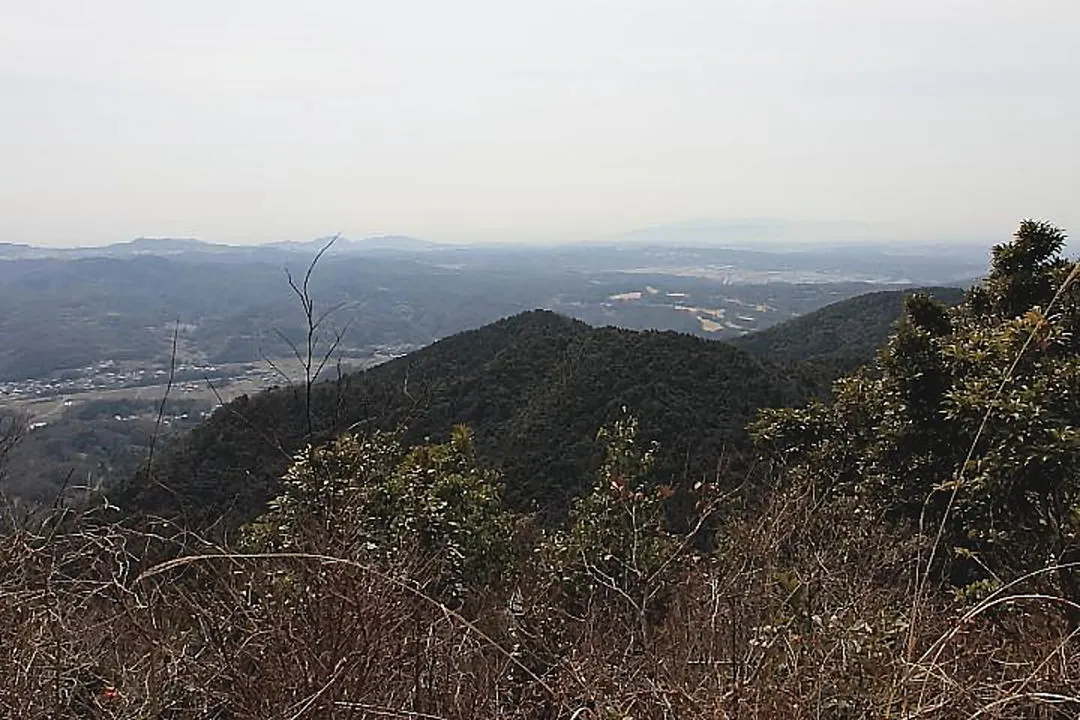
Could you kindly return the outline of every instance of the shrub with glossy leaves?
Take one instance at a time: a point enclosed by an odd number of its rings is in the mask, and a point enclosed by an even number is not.
[[[592,492],[575,501],[567,528],[550,535],[541,551],[544,570],[556,580],[559,596],[570,608],[579,608],[599,599],[614,606],[622,606],[637,625],[643,639],[650,624],[661,617],[668,598],[687,569],[688,542],[669,528],[664,506],[676,491],[669,485],[655,483],[652,472],[655,444],[642,445],[638,433],[638,421],[624,410],[623,416],[598,432],[598,439],[605,445],[605,457]]]
[[[459,425],[449,442],[404,449],[395,436],[379,432],[365,437],[346,435],[323,447],[308,450],[299,455],[283,479],[283,493],[271,503],[270,511],[249,527],[249,538],[266,549],[310,552],[373,562],[397,570],[402,562],[423,558],[435,568],[439,593],[459,596],[471,588],[485,587],[499,580],[510,566],[512,517],[503,507],[498,473],[478,467],[469,430]]]
[[[760,449],[792,475],[813,478],[821,490],[855,497],[866,510],[888,517],[921,518],[929,530],[944,522],[947,543],[963,550],[952,555],[963,565],[998,574],[1036,569],[1077,543],[1076,509],[1080,504],[1080,358],[1075,330],[1080,323],[1080,286],[1076,285],[1077,267],[1060,256],[1065,233],[1045,223],[1025,220],[1012,241],[994,248],[990,275],[956,309],[948,309],[923,296],[907,299],[905,316],[875,362],[834,386],[834,402],[800,409],[763,412],[751,428]]]

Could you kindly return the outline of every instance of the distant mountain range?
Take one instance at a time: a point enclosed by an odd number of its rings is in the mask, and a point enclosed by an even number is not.
[[[418,346],[532,307],[552,310],[598,325],[684,331],[715,339],[729,339],[814,310],[831,301],[885,287],[963,285],[986,270],[985,252],[898,254],[874,245],[782,251],[628,243],[557,246],[446,246],[404,236],[382,236],[363,239],[338,238],[315,275],[313,289],[321,302],[340,307],[334,321],[350,327],[346,348],[353,357],[369,356],[376,347]],[[283,335],[296,339],[301,331],[284,270],[300,275],[328,238],[260,246],[228,246],[187,238],[141,238],[100,248],[54,249],[11,244],[0,246],[0,338],[0,381],[38,378],[108,360],[160,363],[168,328],[178,320],[186,327],[185,346],[194,356],[212,364],[252,361],[291,354]]]
[[[446,246],[409,236],[395,235],[369,237],[361,239],[352,239],[340,237],[335,240],[333,246],[336,252],[367,252],[382,251],[405,252],[422,252]],[[326,237],[304,242],[288,241],[263,245],[258,247],[282,249],[301,252],[316,252],[329,243],[334,238],[330,237]]]
[[[993,238],[908,237],[871,223],[832,221],[793,221],[763,218],[728,220],[696,220],[656,225],[598,237],[594,240],[567,244],[517,243],[510,236],[504,243],[438,243],[405,235],[388,234],[357,238],[341,237],[338,242],[339,251],[352,252],[388,251],[401,252],[421,252],[434,249],[547,250],[614,246],[759,250],[764,252],[843,250],[860,253],[869,249],[904,255],[936,253],[952,256],[980,256],[983,260]],[[190,238],[148,237],[96,247],[56,248],[0,243],[0,258],[36,256],[40,253],[76,255],[101,254],[248,251],[260,249],[315,251],[329,240],[328,236],[308,240],[235,245],[207,242]]]
[[[320,238],[308,241],[289,241],[256,245],[231,245],[208,242],[192,238],[141,238],[103,246],[66,248],[40,247],[24,244],[0,243],[0,259],[65,258],[69,259],[91,257],[123,257],[143,255],[159,255],[164,256],[184,254],[207,253],[253,255],[277,251],[315,253],[332,238]],[[434,243],[406,236],[378,236],[369,238],[355,239],[340,237],[334,244],[335,253],[395,252],[408,253],[422,252],[439,246]]]

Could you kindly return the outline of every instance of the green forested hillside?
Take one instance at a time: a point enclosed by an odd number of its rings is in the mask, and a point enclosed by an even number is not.
[[[784,361],[821,360],[837,361],[854,365],[870,359],[886,340],[903,311],[904,297],[913,293],[925,293],[948,305],[957,305],[963,298],[963,290],[951,287],[928,288],[882,291],[869,293],[838,302],[771,328],[745,335],[731,342],[737,346],[760,357]]]
[[[455,423],[467,423],[475,432],[479,457],[506,472],[506,499],[513,508],[562,514],[570,498],[584,489],[600,455],[594,436],[624,405],[642,419],[642,437],[660,442],[659,470],[687,481],[713,475],[722,456],[735,462],[745,444],[744,426],[757,408],[795,404],[821,390],[820,383],[758,360],[738,348],[681,334],[597,328],[545,311],[532,311],[448,339],[360,374],[316,386],[312,404],[316,441],[350,428],[361,430],[404,428],[406,442],[446,439]],[[152,482],[139,482],[122,493],[122,502],[145,510],[172,512],[181,508],[201,515],[227,511],[243,517],[258,510],[273,491],[291,455],[303,446],[307,427],[301,388],[281,388],[253,398],[242,398],[226,406],[156,462]]]
[[[451,338],[368,371],[316,386],[311,406],[316,443],[346,430],[403,429],[406,442],[445,440],[454,424],[465,423],[475,430],[481,459],[506,471],[508,501],[513,508],[562,514],[569,499],[584,489],[600,455],[593,435],[624,405],[641,419],[643,437],[660,442],[659,471],[690,482],[714,473],[719,460],[738,463],[746,447],[744,426],[758,408],[794,404],[826,395],[833,379],[870,359],[887,338],[903,308],[904,291],[886,291],[845,300],[763,332],[742,337],[733,346],[676,333],[599,328],[546,311],[527,312]],[[307,429],[302,388],[286,387],[231,403],[171,449],[156,464],[153,483],[142,480],[123,490],[122,500],[134,508],[163,512],[229,513],[243,518],[262,507],[290,459],[305,443]],[[952,288],[932,288],[928,292],[948,303],[959,302],[963,292]]]

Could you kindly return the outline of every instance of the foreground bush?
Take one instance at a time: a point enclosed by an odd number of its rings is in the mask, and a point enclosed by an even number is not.
[[[995,247],[990,275],[956,308],[949,309],[924,296],[908,297],[904,319],[875,362],[836,384],[833,401],[803,408],[765,411],[753,426],[753,434],[764,454],[789,478],[812,482],[820,496],[838,495],[852,499],[852,512],[877,515],[890,522],[917,522],[938,541],[931,546],[931,572],[946,571],[960,593],[976,597],[1035,570],[1051,570],[1039,577],[1046,592],[1060,596],[1073,623],[1080,628],[1080,578],[1071,563],[1080,556],[1080,309],[1080,266],[1063,259],[1064,232],[1044,222],[1024,221],[1012,241]]]

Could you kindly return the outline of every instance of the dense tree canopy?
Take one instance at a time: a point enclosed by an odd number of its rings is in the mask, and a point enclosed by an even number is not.
[[[745,424],[760,407],[797,404],[825,385],[818,376],[756,358],[729,345],[675,333],[598,329],[550,312],[534,310],[448,339],[365,372],[316,386],[313,402],[317,441],[329,440],[349,428],[356,433],[403,428],[405,444],[444,441],[456,424],[466,424],[474,431],[477,457],[505,474],[505,499],[512,509],[564,518],[573,498],[587,491],[604,456],[595,432],[620,414],[623,405],[640,418],[642,439],[661,443],[656,460],[658,474],[686,484],[715,475],[718,459],[749,455]],[[277,492],[278,481],[305,439],[303,400],[293,387],[231,402],[164,456],[152,479],[143,478],[118,502],[139,509],[165,513],[187,510],[212,516],[227,512],[249,519]]]

